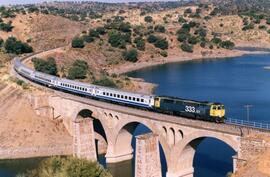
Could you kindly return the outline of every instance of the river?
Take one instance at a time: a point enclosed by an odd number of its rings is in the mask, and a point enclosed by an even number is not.
[[[151,67],[132,72],[127,75],[144,79],[148,82],[156,83],[158,86],[154,93],[158,95],[165,95],[197,100],[204,100],[224,103],[226,108],[226,113],[228,117],[247,120],[247,111],[244,105],[251,105],[249,112],[249,120],[260,122],[270,123],[270,107],[270,70],[265,69],[266,66],[270,66],[270,55],[246,55],[244,56],[227,59],[218,59],[200,60],[178,63],[174,63]],[[232,170],[232,156],[235,152],[229,146],[218,140],[210,138],[205,138],[198,147],[194,160],[195,177],[225,177],[228,172]],[[16,160],[12,161],[0,161],[0,177],[13,177],[18,173],[28,169],[34,168],[40,160],[35,158],[21,161]],[[107,166],[110,172],[116,177],[132,177],[134,172],[133,167],[135,160]],[[141,134],[148,131],[146,127],[140,124],[133,135]],[[163,176],[165,176],[166,166],[163,153],[161,153],[162,164],[163,168]],[[100,156],[100,162],[106,166],[104,156]],[[133,147],[135,147],[134,138],[133,139]]]

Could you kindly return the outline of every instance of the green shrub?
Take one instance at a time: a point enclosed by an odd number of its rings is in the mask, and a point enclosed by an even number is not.
[[[29,171],[23,176],[32,177],[61,177],[59,176],[66,177],[112,177],[102,166],[95,162],[89,161],[85,159],[81,159],[73,157],[62,157],[54,156],[42,161],[38,167],[38,168]]]
[[[16,84],[22,86],[24,84],[22,83],[26,83],[22,80],[18,79],[16,80]]]
[[[33,48],[26,43],[24,43],[20,41],[19,41],[14,37],[9,37],[5,42],[4,46],[7,53],[21,54],[25,53],[29,53],[33,52]]]
[[[129,50],[125,50],[127,51],[123,52],[123,56],[125,60],[133,62],[136,62],[138,60],[137,56],[138,58],[138,53],[136,49],[131,49]]]
[[[157,38],[156,36],[151,34],[151,35],[148,36],[147,41],[150,43],[154,43],[158,40],[158,36]]]
[[[130,23],[122,22],[119,26],[119,30],[125,33],[130,32],[131,32],[131,27]]]
[[[84,46],[84,40],[82,38],[76,37],[74,39],[73,37],[72,43],[72,47],[75,48],[84,48],[85,44]]]
[[[241,29],[244,31],[248,31],[246,30],[254,29],[254,24],[253,23],[249,23],[251,24],[246,25]]]
[[[139,50],[144,51],[145,49],[145,42],[143,38],[141,37],[136,37],[134,40],[135,45],[136,43],[136,48]]]
[[[154,28],[154,29],[156,32],[165,33],[165,27],[162,25],[156,25]]]
[[[68,78],[73,80],[76,79],[82,79],[86,78],[86,75],[88,70],[88,66],[87,62],[86,62],[82,60],[75,60],[75,62],[73,64],[71,68],[69,68],[68,73]]]
[[[270,25],[270,17],[266,19],[266,24]]]
[[[106,34],[106,29],[103,27],[97,27],[96,30],[100,35],[102,35]]]
[[[270,28],[267,32],[270,34]]]
[[[201,47],[204,48],[206,47],[206,42],[204,41],[203,40],[200,44]]]
[[[7,32],[11,32],[14,27],[15,26],[10,25],[12,24],[11,20],[10,22],[6,23],[1,22],[0,25],[0,30],[3,31]]]
[[[259,25],[259,27],[258,28],[262,30],[266,30],[268,28],[264,25]]]
[[[0,40],[0,47],[2,47],[2,46],[4,42],[4,41],[1,37]]]
[[[95,38],[99,38],[99,32],[94,29],[90,29],[89,32],[89,36]]]
[[[212,38],[211,42],[215,44],[219,44],[223,41],[219,38],[217,37],[213,37],[215,38]]]
[[[198,40],[197,37],[193,36],[189,36],[188,41],[189,44],[193,44],[193,45],[197,44]]]
[[[181,16],[179,16],[178,21],[178,22],[182,24],[182,23],[186,23],[187,21]]]
[[[113,30],[109,32],[109,37],[108,41],[111,45],[112,47],[125,48],[126,46],[126,39],[124,39],[124,38],[121,34],[121,33],[115,30]]]
[[[185,33],[181,33],[179,34],[178,35],[177,39],[179,42],[183,42],[186,41],[189,36],[189,35]]]
[[[160,50],[160,55],[164,57],[167,57],[168,55],[167,51],[163,50],[161,52]]]
[[[227,49],[228,49],[232,50],[234,48],[235,44],[232,42],[228,40],[224,41],[223,40],[220,44],[220,47]]]
[[[190,8],[186,8],[188,9],[185,9],[184,13],[188,14],[186,13],[192,13],[192,9]]]
[[[168,45],[169,46],[167,39],[166,41],[166,38],[162,39],[159,39],[154,43],[155,47],[159,48],[163,50],[168,49]]]
[[[145,16],[144,21],[148,23],[151,23],[153,20],[154,19],[150,16]]]
[[[85,42],[89,43],[94,42],[95,39],[92,37],[88,35],[83,35],[82,37]]]
[[[93,84],[107,87],[117,88],[117,86],[114,81],[105,76],[103,78],[99,80],[95,80],[93,83]]]
[[[193,46],[186,43],[184,43],[180,45],[180,47],[183,51],[191,53],[193,52]]]
[[[32,61],[34,65],[35,70],[45,73],[52,75],[57,75],[57,66],[54,58],[51,57],[46,60],[44,60],[40,58],[33,58]]]

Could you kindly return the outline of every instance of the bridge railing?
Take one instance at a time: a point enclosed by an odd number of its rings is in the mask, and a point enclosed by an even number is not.
[[[248,121],[239,119],[227,118],[225,121],[226,124],[238,125],[248,127],[255,128],[259,129],[270,130],[270,124],[265,123],[261,123],[252,121]]]

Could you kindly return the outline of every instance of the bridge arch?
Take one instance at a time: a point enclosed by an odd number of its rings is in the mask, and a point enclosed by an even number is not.
[[[113,148],[114,157],[121,157],[113,160],[109,157],[113,155],[111,154],[107,154],[106,156],[106,160],[108,160],[112,162],[115,162],[132,159],[134,150],[133,149],[132,144],[132,140],[134,133],[134,132],[138,125],[142,125],[148,129],[149,131],[147,132],[146,133],[143,129],[141,134],[147,133],[150,131],[151,132],[155,134],[159,135],[159,144],[160,149],[164,154],[164,156],[162,160],[166,160],[167,162],[167,156],[168,150],[169,152],[168,146],[166,143],[166,137],[164,137],[164,131],[167,128],[161,127],[160,130],[156,128],[155,124],[149,121],[132,119],[132,121],[128,121],[124,120],[120,122],[119,123],[115,128],[115,139],[113,144]]]
[[[239,152],[239,144],[240,144],[234,136],[226,135],[219,133],[210,132],[204,131],[197,131],[195,132],[187,135],[183,137],[183,139],[176,144],[172,150],[171,153],[170,158],[171,156],[172,161],[168,162],[168,176],[178,175],[180,176],[184,176],[189,174],[193,174],[194,171],[193,166],[193,162],[195,154],[197,147],[204,138],[213,138],[221,141],[228,145],[230,147],[237,153]],[[178,165],[181,164],[181,166]]]
[[[93,120],[94,136],[95,137],[96,149],[97,153],[101,154],[106,153],[109,139],[110,139],[110,135],[108,127],[106,123],[106,120],[103,119],[103,116],[98,116],[100,115],[97,111],[97,110],[89,108],[80,108],[74,113],[76,113],[74,117],[75,117],[74,123],[77,119],[82,118],[89,118]]]

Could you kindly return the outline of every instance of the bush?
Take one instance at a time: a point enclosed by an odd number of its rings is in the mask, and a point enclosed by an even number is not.
[[[129,50],[125,50],[127,51],[123,52],[123,56],[125,60],[133,62],[136,62],[138,60],[137,56],[138,58],[138,53],[136,49],[131,49]]]
[[[215,44],[219,44],[223,41],[219,38],[215,37],[213,38],[212,38],[211,42]]]
[[[95,80],[93,83],[93,84],[107,87],[117,88],[117,86],[114,82],[114,81],[105,76],[104,78],[103,76],[103,78],[99,80]]]
[[[95,38],[99,38],[99,32],[98,32],[94,29],[90,29],[89,32],[89,36]]]
[[[189,36],[188,41],[189,44],[194,44],[192,45],[197,44],[198,40],[197,41],[197,37],[193,36]]]
[[[131,32],[131,27],[130,23],[126,23],[122,22],[119,26],[119,30],[125,33],[130,32]]]
[[[68,78],[73,80],[76,79],[82,79],[86,78],[87,70],[88,70],[88,66],[87,62],[86,62],[82,60],[76,60],[73,64],[71,68],[68,71]]]
[[[114,30],[110,32],[109,33],[109,37],[108,41],[111,45],[113,47],[125,48],[126,46],[126,39],[124,39],[120,32],[119,32],[115,30]]]
[[[154,29],[156,32],[165,33],[165,27],[161,25],[156,25],[154,28]]]
[[[224,41],[223,40],[220,44],[220,47],[227,49],[228,49],[232,50],[234,48],[235,44],[232,42],[228,40]]]
[[[266,20],[266,24],[270,25],[270,18],[267,18]]]
[[[17,79],[16,82],[16,84],[22,86],[25,82],[23,80]]]
[[[96,30],[100,35],[102,35],[106,34],[106,29],[103,27],[97,27]]]
[[[153,20],[154,19],[150,16],[145,16],[144,21],[148,23],[151,23]]]
[[[4,42],[4,41],[1,37],[0,40],[0,47],[2,47],[2,46]]]
[[[262,30],[266,30],[268,28],[264,25],[260,25],[258,28]]]
[[[168,55],[167,51],[163,50],[161,52],[160,50],[160,55],[164,57],[167,57]]]
[[[169,45],[167,40],[166,39],[166,38],[162,39],[159,39],[154,43],[155,47],[159,48],[163,50],[168,49],[168,45]]]
[[[190,8],[186,8],[188,9],[185,9],[184,13],[188,14],[186,13],[192,13],[192,9]]]
[[[180,45],[180,47],[183,51],[191,53],[193,52],[193,46],[186,43],[184,43]]]
[[[74,39],[73,37],[72,43],[72,47],[75,48],[84,48],[84,40],[82,38],[76,37]]]
[[[24,43],[20,41],[19,41],[14,37],[9,37],[6,41],[4,45],[5,49],[7,53],[11,53],[18,54],[29,53],[33,52],[33,48],[26,43]]]
[[[182,33],[178,34],[177,40],[180,42],[182,42],[186,41],[189,35],[185,33]]]
[[[249,23],[251,24],[246,25],[241,29],[244,31],[248,31],[246,30],[254,29],[254,24],[253,23]]]
[[[270,34],[270,28],[267,32]]]
[[[207,33],[207,32],[204,28],[200,28],[196,30],[194,34],[198,34],[200,37],[206,37]]]
[[[157,38],[156,36],[151,34],[151,35],[148,36],[147,41],[150,43],[154,43],[158,40],[158,36]]]
[[[33,58],[32,61],[34,65],[35,70],[45,73],[52,75],[57,75],[57,66],[54,58],[51,57],[46,60],[45,60],[38,58]]]
[[[82,37],[85,42],[90,43],[94,41],[95,39],[92,37],[88,35],[85,35]]]
[[[11,25],[12,22],[8,22],[7,24],[2,22],[0,24],[0,30],[7,32],[11,32],[14,27],[14,26]]]
[[[89,161],[85,159],[81,159],[73,157],[62,157],[54,156],[56,157],[51,157],[45,160],[43,160],[37,168],[27,172],[24,176],[31,177],[37,177],[35,176],[45,177],[54,176],[54,177],[58,176],[58,177],[62,176],[69,177],[80,177],[78,176],[85,177],[112,177],[102,166],[95,162]]]
[[[187,21],[181,16],[179,16],[178,21],[180,23],[186,23]]]
[[[142,37],[138,37],[134,39],[134,43],[136,44],[136,48],[139,50],[144,51],[145,49],[145,42],[143,38]]]

